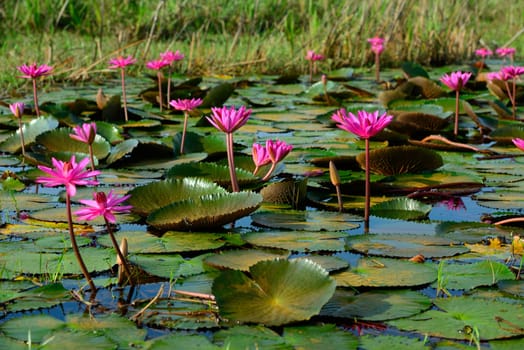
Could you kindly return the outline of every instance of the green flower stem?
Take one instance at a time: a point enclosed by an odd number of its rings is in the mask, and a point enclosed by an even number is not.
[[[125,119],[126,124],[128,121],[128,117],[127,102],[125,84],[125,72],[124,68],[121,68],[121,76],[122,92],[123,104]]]
[[[38,117],[40,117],[40,112],[38,104],[37,87],[36,78],[33,78],[32,81],[33,88],[33,92],[34,106],[37,118]]]
[[[162,113],[163,108],[162,95],[162,84],[161,86],[162,76],[160,70],[159,70],[157,74],[158,82],[158,87],[159,97],[158,99],[160,111]]]
[[[184,111],[184,120],[182,137],[181,142],[180,150],[180,154],[184,154],[184,147],[186,134],[188,118],[188,112],[186,111]]]
[[[236,175],[236,172],[234,163],[233,142],[233,134],[231,133],[226,133],[227,154],[228,160],[228,164],[229,168],[232,187],[232,191],[235,192],[239,192],[239,187]]]
[[[111,228],[111,226],[108,220],[104,217],[107,229],[107,231],[110,237],[112,244],[116,251],[120,261],[123,266],[129,282],[130,280],[131,282],[131,274],[129,266],[126,258],[121,251]]]
[[[366,138],[365,141],[365,203],[364,222],[365,226],[364,229],[366,233],[369,231],[369,222],[370,200],[370,167],[369,163],[370,153],[370,145],[369,138]]]
[[[92,296],[96,293],[96,287],[83,260],[79,250],[74,232],[71,208],[71,202],[70,195],[66,193],[66,206],[68,222],[69,232],[72,248],[76,258],[81,270],[85,277],[88,283],[91,290]]]
[[[22,121],[22,117],[20,115],[20,118],[18,118],[19,129],[21,146],[22,151],[22,155],[25,160],[25,143],[24,138]]]
[[[456,89],[456,99],[455,114],[454,131],[454,135],[457,136],[458,134],[458,130],[459,112],[459,101],[460,89]]]
[[[375,54],[375,78],[378,83],[380,80],[380,54],[376,53]]]

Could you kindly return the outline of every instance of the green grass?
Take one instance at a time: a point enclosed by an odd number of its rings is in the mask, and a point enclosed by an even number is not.
[[[127,0],[122,2],[103,0],[4,0],[0,5],[0,29],[3,34],[0,40],[0,54],[4,61],[0,68],[0,83],[6,95],[13,95],[22,87],[27,87],[26,82],[18,78],[16,66],[31,62],[46,63],[57,67],[53,79],[77,81],[107,73],[107,61],[118,54],[133,55],[141,62],[129,74],[140,74],[145,71],[144,63],[167,49],[179,50],[187,56],[178,69],[183,74],[262,74],[307,73],[307,62],[303,59],[307,50],[312,49],[323,54],[328,58],[319,65],[320,70],[329,70],[344,66],[360,67],[373,65],[373,57],[366,39],[379,34],[387,39],[387,45],[381,59],[383,67],[395,67],[405,60],[415,61],[424,65],[436,65],[471,62],[474,58],[474,50],[484,45],[492,49],[505,45],[516,47],[518,59],[524,50],[524,35],[523,31],[524,1],[509,1],[502,4],[496,0],[400,0],[390,1],[372,0],[364,2],[349,0],[246,0],[182,1]]]

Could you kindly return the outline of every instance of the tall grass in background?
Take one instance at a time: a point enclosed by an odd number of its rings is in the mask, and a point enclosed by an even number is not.
[[[186,54],[181,73],[194,74],[305,73],[308,67],[304,57],[308,48],[324,54],[328,59],[321,63],[321,69],[327,70],[345,66],[359,67],[372,64],[373,58],[366,39],[379,34],[387,39],[386,49],[381,58],[383,67],[394,67],[406,60],[415,61],[424,65],[437,65],[467,62],[472,59],[474,50],[482,46],[493,49],[505,45],[516,47],[518,61],[524,54],[524,1],[474,0],[371,0],[365,1],[343,0],[132,0],[3,0],[0,4],[0,52],[3,62],[0,68],[0,85],[12,88],[22,83],[16,76],[16,66],[22,63],[35,61],[54,65],[57,73],[54,77],[75,80],[87,78],[101,72],[106,72],[108,59],[118,54],[133,55],[140,60],[151,59],[168,48],[180,50]]]

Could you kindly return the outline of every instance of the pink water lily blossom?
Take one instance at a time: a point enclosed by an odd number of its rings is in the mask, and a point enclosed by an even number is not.
[[[234,161],[233,136],[233,132],[237,130],[245,124],[253,111],[242,106],[237,109],[233,106],[229,108],[225,106],[223,107],[212,107],[212,117],[206,117],[209,122],[217,129],[226,133],[226,141],[228,164],[233,192],[237,192],[241,189],[239,189]]]
[[[263,177],[262,181],[267,181],[270,177],[272,173],[276,168],[276,165],[286,157],[291,151],[293,147],[285,142],[280,140],[266,140],[266,151],[272,165],[265,176]]]
[[[454,136],[458,136],[459,107],[460,100],[459,97],[461,89],[466,85],[472,74],[471,72],[465,72],[458,71],[448,74],[444,74],[439,80],[451,89],[455,91],[455,101],[456,99],[455,108]]]
[[[256,175],[261,167],[270,163],[271,163],[271,159],[267,151],[267,148],[263,145],[256,143],[255,142],[252,146],[252,156],[255,167],[253,174]]]
[[[485,58],[491,56],[493,53],[493,51],[489,49],[485,48],[479,48],[481,49],[477,49],[475,52],[476,55],[482,58]]]
[[[519,138],[516,138],[512,139],[513,144],[518,148],[523,151],[524,151],[524,139]]]
[[[252,109],[246,109],[244,105],[237,109],[233,105],[229,108],[225,106],[223,107],[211,107],[212,117],[206,117],[209,122],[216,128],[226,133],[231,133],[237,130],[245,124],[249,118],[252,112]]]
[[[367,40],[370,44],[371,46],[371,50],[376,54],[381,54],[384,49],[384,47],[385,39],[377,36],[377,37],[370,38]]]
[[[160,57],[161,59],[166,61],[170,64],[172,64],[174,62],[182,60],[185,56],[177,50],[175,52],[171,51],[167,51],[163,53],[160,53]]]
[[[122,95],[124,114],[125,121],[128,122],[128,118],[127,101],[125,85],[125,68],[135,63],[136,63],[136,59],[131,56],[124,57],[120,56],[119,57],[111,59],[109,62],[110,65],[109,68],[114,69],[120,69],[121,79]]]
[[[43,76],[47,76],[51,74],[53,69],[54,68],[45,64],[39,65],[35,63],[29,65],[25,64],[21,66],[17,67],[20,72],[23,73],[22,78],[33,79],[35,79]]]
[[[455,91],[460,90],[464,87],[470,78],[472,74],[471,72],[465,72],[457,71],[449,74],[444,74],[440,79],[440,81],[450,88],[450,89]]]
[[[495,51],[498,56],[500,57],[504,57],[508,56],[513,57],[516,52],[516,49],[511,47],[500,47],[502,48],[497,48]]]
[[[14,103],[9,105],[9,107],[14,116],[18,119],[22,118],[24,112],[25,106],[26,105],[22,102],[16,102]]]
[[[500,72],[500,76],[505,78],[502,80],[507,80],[512,79],[524,74],[524,66],[520,66],[508,65],[510,66],[505,66],[501,68]]]
[[[188,112],[193,110],[197,108],[202,104],[203,100],[199,98],[194,98],[190,99],[182,99],[172,100],[169,104],[174,108],[178,110],[184,111],[184,119],[183,130],[180,148],[180,154],[184,154],[184,148],[187,126],[188,118],[189,114]]]
[[[83,123],[82,125],[78,125],[73,128],[73,133],[69,135],[71,138],[84,143],[88,145],[92,145],[95,139],[97,131],[97,127],[95,121],[90,123]]]
[[[130,205],[120,205],[124,202],[131,196],[127,195],[120,197],[114,194],[113,190],[110,190],[107,194],[104,192],[93,192],[93,200],[79,200],[80,203],[87,207],[76,211],[75,214],[79,220],[85,220],[90,221],[100,217],[104,217],[104,219],[111,223],[116,223],[115,213],[129,213],[133,207]]]
[[[25,144],[23,130],[22,117],[24,113],[25,105],[23,102],[16,102],[14,103],[9,105],[10,110],[18,121],[19,132],[21,145],[22,155],[25,159]]]
[[[52,163],[54,168],[47,167],[39,164],[38,168],[50,176],[41,176],[36,179],[36,182],[42,184],[47,187],[65,186],[67,194],[73,197],[76,193],[76,185],[98,185],[98,181],[90,179],[100,174],[100,171],[89,171],[85,169],[86,166],[89,162],[89,158],[84,158],[77,164],[74,154],[67,163],[66,162],[52,158]]]
[[[146,67],[149,69],[156,70],[160,70],[162,69],[170,64],[167,60],[163,59],[159,59],[157,60],[153,60],[146,63]]]
[[[170,101],[170,105],[177,110],[184,111],[191,111],[197,108],[202,104],[203,100],[200,98],[193,98],[191,99],[179,99]]]
[[[316,53],[314,50],[308,50],[305,58],[307,59],[305,60],[316,61],[324,60],[325,57],[321,54]]]
[[[499,72],[492,72],[487,74],[488,81],[499,80],[503,82],[509,99],[512,105],[512,113],[513,119],[516,119],[516,93],[517,95],[516,86],[517,79],[519,76],[524,74],[524,67],[511,65],[509,66],[503,66]],[[511,86],[509,85],[511,80]]]
[[[354,134],[364,139],[368,139],[374,136],[385,128],[391,121],[393,117],[384,113],[379,116],[379,111],[369,112],[362,110],[357,111],[357,116],[350,112],[349,113],[343,108],[335,112],[332,116],[332,120],[336,122],[338,127]]]
[[[370,199],[370,167],[369,163],[370,153],[370,138],[384,129],[392,120],[394,117],[385,113],[379,115],[379,111],[371,112],[363,110],[359,110],[356,115],[341,108],[332,115],[332,120],[336,122],[338,127],[354,134],[365,140],[365,194],[364,217],[364,231],[368,233],[369,225]]]
[[[110,65],[109,68],[114,69],[121,69],[134,64],[135,62],[136,64],[136,59],[129,55],[130,56],[125,57],[121,56],[114,58],[110,59],[109,62]]]

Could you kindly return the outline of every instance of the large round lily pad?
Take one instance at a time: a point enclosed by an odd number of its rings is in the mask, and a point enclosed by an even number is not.
[[[225,270],[215,279],[212,289],[218,303],[220,315],[228,319],[243,322],[254,322],[267,325],[280,325],[296,321],[306,320],[319,312],[321,307],[325,304],[334,293],[336,285],[334,280],[330,278],[327,272],[317,264],[307,260],[293,260],[277,259],[257,263],[249,268],[250,276],[238,270]]]
[[[470,250],[463,245],[458,245],[449,239],[445,238],[425,235],[403,234],[379,234],[375,235],[367,234],[366,235],[352,236],[345,238],[349,249],[368,255],[376,255],[390,257],[410,258],[416,255],[420,254],[427,258],[433,258],[448,257],[468,252]]]
[[[58,128],[60,129],[50,130],[37,136],[35,141],[42,145],[50,152],[68,152],[89,154],[89,148],[87,144],[73,139],[69,136],[74,132],[69,128]],[[101,135],[96,135],[92,147],[94,156],[98,159],[104,159],[110,153],[110,144]]]
[[[345,247],[344,241],[340,238],[346,237],[347,234],[339,231],[335,232],[301,231],[269,231],[267,232],[255,232],[249,233],[243,236],[244,240],[253,245],[274,248],[279,248],[299,252],[330,251],[343,251]]]
[[[220,227],[249,214],[257,209],[262,201],[262,195],[252,192],[238,192],[234,193],[222,193],[207,195],[196,198],[170,204],[152,212],[147,218],[147,223],[159,229],[165,230],[169,229],[176,230],[201,230]]]
[[[510,304],[492,299],[463,297],[439,298],[434,301],[438,309],[429,310],[421,314],[406,318],[387,322],[393,326],[405,331],[416,332],[426,335],[454,339],[470,340],[473,333],[477,328],[480,340],[500,339],[521,336],[523,332],[522,326],[524,322],[524,306],[520,304]]]
[[[268,227],[275,228],[308,231],[338,231],[354,229],[360,226],[353,221],[361,221],[360,217],[351,214],[322,211],[309,211],[287,210],[276,210],[272,211],[266,210],[252,214],[252,220],[257,224]]]
[[[287,258],[289,254],[287,251],[267,251],[261,250],[250,249],[246,250],[232,250],[225,252],[211,255],[204,260],[209,265],[218,268],[223,269],[227,268],[245,271],[249,271],[250,267],[261,261],[270,260],[281,258]]]
[[[382,321],[407,317],[417,314],[430,308],[432,304],[430,299],[419,292],[408,290],[381,290],[365,292],[360,294],[356,294],[350,290],[337,289],[334,295],[322,309],[320,314],[324,316],[351,319],[358,319],[368,321]]]
[[[432,206],[410,198],[403,197],[401,198],[397,198],[379,203],[374,205],[370,208],[371,215],[379,217],[395,219],[412,220],[421,219],[427,216],[431,210]]]
[[[133,211],[145,216],[149,215],[153,211],[172,203],[185,200],[199,197],[203,195],[217,193],[226,193],[226,190],[212,182],[203,179],[195,178],[184,178],[182,179],[171,179],[154,182],[141,186],[135,188],[129,192],[131,196],[128,201],[133,207]]]
[[[435,267],[427,263],[422,264],[406,261],[382,258],[362,258],[358,260],[358,265],[346,271],[333,275],[337,282],[337,286],[344,287],[389,287],[416,286],[428,284],[434,281],[437,277],[437,271]]]

